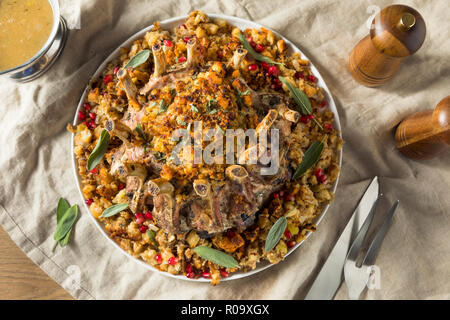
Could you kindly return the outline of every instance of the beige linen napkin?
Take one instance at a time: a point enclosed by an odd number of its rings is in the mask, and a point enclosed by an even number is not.
[[[300,0],[278,1],[269,0],[231,1],[133,1],[92,0],[81,2],[81,10],[72,10],[74,5],[62,0],[62,10],[75,29],[71,30],[65,50],[51,70],[38,80],[25,84],[16,84],[0,78],[0,125],[3,131],[0,137],[0,221],[2,226],[29,257],[77,299],[299,299],[303,298],[347,222],[365,187],[374,175],[378,175],[387,200],[382,207],[386,210],[389,203],[398,198],[401,202],[377,259],[380,275],[379,289],[368,290],[362,297],[366,299],[450,299],[450,263],[449,220],[450,152],[428,162],[414,162],[403,157],[394,149],[393,128],[400,120],[411,112],[433,107],[444,97],[450,94],[450,45],[448,11],[448,0],[422,1],[402,1],[419,10],[427,23],[427,39],[417,54],[405,61],[399,73],[391,82],[377,89],[363,87],[354,81],[346,70],[348,54],[356,43],[368,33],[366,23],[376,8],[388,6],[392,1],[332,1]],[[285,261],[261,273],[241,280],[225,282],[216,287],[172,279],[147,270],[125,256],[101,235],[82,206],[73,177],[70,148],[70,135],[65,129],[66,124],[72,121],[78,101],[90,77],[106,56],[131,35],[156,21],[187,14],[196,9],[209,13],[222,13],[256,21],[283,34],[301,48],[318,68],[328,85],[338,106],[345,140],[343,167],[335,201],[316,232],[294,253]],[[81,213],[68,248],[52,250],[56,203],[61,196],[81,206]],[[346,289],[344,283],[337,294],[336,299],[346,299]],[[81,281],[80,289],[73,285],[78,277]],[[375,224],[380,223],[381,210]]]

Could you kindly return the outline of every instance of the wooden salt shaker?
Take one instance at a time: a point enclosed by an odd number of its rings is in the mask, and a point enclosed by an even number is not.
[[[381,10],[374,19],[371,27],[370,34],[361,40],[354,48],[350,54],[348,66],[351,74],[355,80],[364,85],[370,87],[380,86],[392,78],[399,68],[403,59],[415,53],[422,45],[425,39],[426,29],[425,23],[421,15],[413,8],[403,5],[391,5]]]
[[[410,158],[418,160],[430,158],[435,156],[446,149],[450,146],[450,95],[441,101],[436,107],[434,111],[432,110],[420,111],[409,116],[402,121],[397,128],[395,135],[396,145],[400,152]]]

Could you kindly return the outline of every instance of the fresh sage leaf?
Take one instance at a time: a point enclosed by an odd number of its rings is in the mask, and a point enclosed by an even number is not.
[[[65,247],[68,243],[72,229],[70,229],[64,238],[59,241],[59,245],[62,247]]]
[[[292,180],[299,178],[304,175],[307,171],[309,169],[318,161],[320,157],[324,147],[324,145],[323,141],[316,141],[309,147],[305,153],[301,163],[300,164],[297,168],[293,176],[292,175]]]
[[[310,103],[309,99],[303,91],[291,85],[291,83],[284,78],[285,77],[279,76],[279,80],[286,85],[290,92],[294,100],[299,107],[302,114],[305,115],[311,115],[313,111]],[[323,130],[323,128],[321,124],[314,118],[313,121],[318,125],[321,130]]]
[[[267,252],[273,249],[277,245],[281,238],[285,230],[287,225],[287,221],[286,217],[282,216],[284,217],[280,217],[270,229],[265,242],[265,251]]]
[[[60,198],[58,202],[57,209],[57,222],[58,224],[64,214],[70,207],[69,203],[63,198]]]
[[[60,221],[58,222],[56,230],[54,236],[54,240],[59,242],[61,240],[66,236],[71,229],[77,217],[78,213],[78,206],[74,205],[67,210],[60,219]]]
[[[129,68],[135,68],[140,65],[147,61],[150,55],[150,50],[146,49],[139,52],[131,58],[128,62],[124,67],[124,69]]]
[[[222,266],[228,268],[240,268],[240,267],[237,261],[230,255],[218,250],[209,247],[203,246],[199,246],[195,248],[194,247],[194,252],[198,254],[201,258],[205,259]]]
[[[103,213],[99,216],[104,218],[113,216],[124,210],[128,208],[128,203],[123,203],[121,204],[117,204],[110,207],[103,211]]]
[[[94,149],[90,155],[88,160],[87,163],[87,167],[88,171],[90,171],[95,168],[100,161],[101,161],[105,154],[108,148],[110,140],[110,136],[107,130],[103,129],[101,133],[100,137]]]
[[[59,222],[64,214],[70,207],[69,203],[63,198],[60,198],[58,202],[57,211],[57,223]],[[64,237],[64,238],[59,241],[60,246],[63,247],[67,245],[70,237],[71,230],[69,230],[67,234]]]
[[[239,32],[239,38],[244,48],[253,56],[255,60],[266,62],[271,64],[284,65],[283,63],[276,62],[265,56],[255,51],[253,48],[244,37],[241,32],[240,34]]]

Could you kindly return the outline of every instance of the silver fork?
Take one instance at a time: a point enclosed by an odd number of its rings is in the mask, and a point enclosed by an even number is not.
[[[367,284],[370,277],[371,268],[374,263],[382,242],[390,225],[390,223],[399,203],[397,199],[391,208],[382,225],[371,244],[366,254],[360,267],[356,266],[356,261],[365,237],[372,221],[376,210],[377,205],[382,196],[381,193],[374,203],[369,214],[364,222],[355,239],[347,255],[344,267],[344,275],[346,284],[348,288],[348,295],[351,300],[358,300],[361,293]]]

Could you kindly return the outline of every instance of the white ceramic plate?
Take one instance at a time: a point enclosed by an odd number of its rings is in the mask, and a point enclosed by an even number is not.
[[[135,258],[126,252],[115,242],[111,239],[101,223],[90,214],[89,208],[85,202],[81,192],[81,185],[73,149],[74,146],[72,134],[72,158],[74,173],[77,183],[79,193],[83,201],[84,206],[89,216],[98,229],[112,245],[129,258],[138,263],[145,268],[169,277],[190,281],[201,282],[210,282],[210,280],[202,278],[196,279],[190,279],[183,275],[173,275],[167,272],[160,271],[141,260]],[[109,62],[119,56],[120,47],[128,47],[132,45],[133,41],[143,37],[147,32],[153,28],[153,25],[140,31],[133,35],[110,54],[102,64],[101,64],[92,77],[94,79],[98,77]],[[340,132],[341,128],[338,113],[334,101],[330,92],[323,79],[313,64],[311,63],[311,69],[313,73],[318,79],[317,85],[324,89],[326,98],[327,98],[330,110],[334,113],[335,119],[334,127]],[[254,22],[235,17],[218,14],[207,14],[211,18],[220,18],[225,20],[232,25],[236,26],[243,30],[247,28],[253,28],[260,29],[262,26]],[[231,274],[230,277],[220,280],[225,281],[237,279],[249,276],[266,269],[273,265],[268,262],[264,261],[258,264],[256,269],[248,272],[236,272]],[[176,27],[184,23],[187,16],[183,16],[161,21],[161,28],[165,30],[172,30]],[[282,36],[275,32],[279,36],[287,43],[290,52],[300,52],[303,59],[309,60],[294,44]],[[86,96],[88,87],[86,87],[75,113],[74,125],[78,124],[77,114],[81,109]],[[323,208],[321,213],[315,218],[314,222],[317,226],[324,216],[329,206],[328,205]],[[288,252],[287,256],[296,249],[310,236],[311,232],[309,232],[305,240],[300,242]],[[341,166],[342,156],[342,149],[339,153],[339,166]],[[338,180],[337,178],[332,190],[336,190]]]

